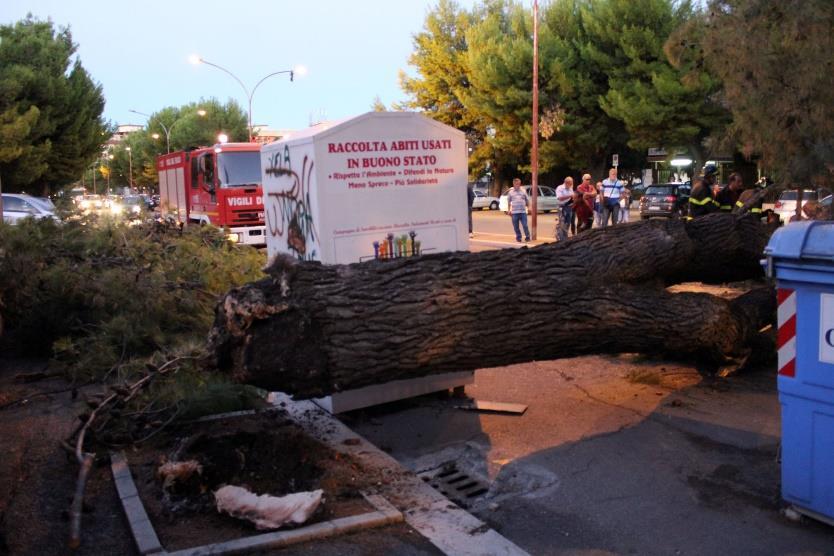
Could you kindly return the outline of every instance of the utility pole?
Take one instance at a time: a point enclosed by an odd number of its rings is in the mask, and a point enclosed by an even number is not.
[[[532,109],[532,123],[531,168],[532,178],[531,182],[532,190],[532,200],[531,235],[533,240],[537,240],[537,208],[538,186],[538,135],[539,113],[538,92],[539,94],[538,77],[538,5],[537,0],[534,0],[533,9],[533,86]]]

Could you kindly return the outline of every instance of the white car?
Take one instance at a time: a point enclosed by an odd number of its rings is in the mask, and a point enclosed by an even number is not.
[[[488,195],[481,191],[476,190],[474,191],[475,197],[472,204],[472,209],[478,209],[497,210],[499,207],[499,199],[496,197]]]
[[[47,218],[51,218],[55,220],[59,220],[54,211],[49,208],[45,203],[37,198],[24,194],[14,194],[2,193],[3,211],[3,218],[4,222],[14,225],[25,218],[32,218],[36,219]]]
[[[780,218],[783,223],[788,223],[792,217],[796,215],[797,195],[797,190],[786,190],[781,193],[779,198],[774,207],[774,211]],[[826,191],[820,194],[815,190],[806,189],[802,192],[803,206],[810,200],[819,200],[830,193]]]
[[[553,210],[557,210],[559,205],[554,188],[546,186],[539,186],[537,202],[537,212],[549,212]],[[499,200],[499,209],[505,213],[508,212],[507,190],[502,195]],[[529,184],[521,187],[526,193],[532,205],[532,188]]]
[[[86,213],[95,212],[103,208],[104,204],[104,201],[100,195],[94,194],[88,194],[81,197],[76,197],[75,200],[76,205],[80,211]]]

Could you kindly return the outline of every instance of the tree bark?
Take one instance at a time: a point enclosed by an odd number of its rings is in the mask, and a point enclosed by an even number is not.
[[[241,381],[305,398],[397,379],[593,353],[664,352],[720,363],[745,356],[751,339],[773,318],[773,299],[768,288],[756,290],[731,302],[706,294],[667,292],[665,285],[686,281],[718,282],[761,277],[759,259],[770,232],[756,219],[717,214],[687,222],[681,220],[647,221],[592,231],[567,241],[532,248],[475,253],[461,252],[349,265],[326,266],[280,258],[273,263],[268,278],[230,291],[219,304],[209,342],[214,365]],[[487,340],[495,330],[502,330],[499,340]]]

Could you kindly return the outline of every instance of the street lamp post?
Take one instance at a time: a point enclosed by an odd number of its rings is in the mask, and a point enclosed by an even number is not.
[[[271,73],[265,76],[252,88],[251,92],[241,80],[237,76],[227,69],[217,64],[208,61],[197,55],[194,55],[189,58],[190,62],[196,65],[205,64],[217,68],[232,77],[243,89],[247,97],[248,103],[248,130],[249,142],[253,140],[252,131],[253,127],[252,122],[252,107],[254,95],[257,89],[264,81],[273,76],[281,74],[288,74],[292,83],[296,74],[302,75],[306,73],[306,69],[300,65],[291,70],[282,70]]]
[[[128,146],[124,148],[127,151],[129,159],[129,176],[128,183],[132,193],[133,186],[132,173],[132,158],[131,147]]]
[[[106,157],[108,161],[107,172],[107,191],[106,195],[109,199],[111,193],[110,182],[110,178],[112,170],[111,163],[114,157],[114,154],[110,154]]]
[[[184,118],[179,116],[169,127],[160,121],[156,121],[164,131],[166,139],[166,153],[170,154],[170,134],[176,124]],[[145,117],[146,119],[150,120],[151,116],[148,114],[130,108],[128,111]],[[198,116],[205,117],[208,112],[202,109],[198,109],[196,112]],[[151,136],[155,139],[159,138],[158,134],[155,133]]]
[[[161,126],[165,133],[166,139],[166,153],[170,153],[170,129],[165,124],[160,121],[156,122]],[[142,112],[138,111],[134,109],[129,109],[128,111],[145,117],[150,121],[151,116]],[[173,128],[173,125],[170,127]],[[153,134],[157,135],[158,138],[158,134]]]

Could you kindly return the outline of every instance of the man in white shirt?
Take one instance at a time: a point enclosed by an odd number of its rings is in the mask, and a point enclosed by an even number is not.
[[[609,171],[609,177],[602,182],[602,214],[601,227],[607,227],[609,218],[611,218],[611,224],[614,225],[618,223],[619,217],[620,203],[619,205],[623,184],[617,178],[617,169],[612,167]]]
[[[556,196],[560,208],[558,218],[556,224],[556,236],[558,241],[563,241],[567,239],[569,226],[573,217],[573,198],[574,194],[573,187],[573,179],[568,175],[563,183],[556,188]]]
[[[508,212],[512,219],[512,223],[517,243],[521,241],[521,236],[519,224],[523,226],[525,237],[525,242],[530,241],[530,234],[527,221],[527,208],[529,203],[529,199],[525,191],[521,189],[521,181],[518,177],[513,180],[513,188],[509,190],[507,194]]]

